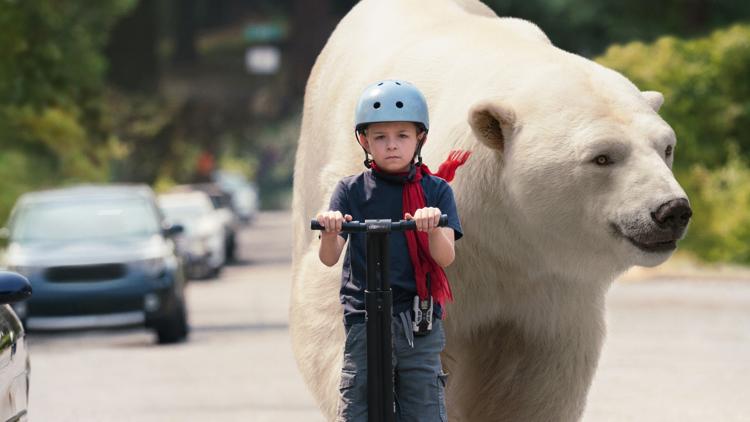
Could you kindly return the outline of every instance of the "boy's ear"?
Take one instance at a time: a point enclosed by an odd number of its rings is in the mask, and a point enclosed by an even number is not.
[[[496,150],[503,151],[505,144],[511,137],[513,133],[517,128],[517,121],[514,110],[510,107],[504,105],[501,101],[493,99],[481,101],[470,108],[468,115],[468,122],[476,138],[488,147]]]
[[[357,132],[357,135],[359,143],[369,154],[369,143],[367,139],[367,138],[363,132]]]

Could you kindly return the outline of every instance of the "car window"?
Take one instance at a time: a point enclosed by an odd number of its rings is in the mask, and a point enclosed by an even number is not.
[[[213,209],[202,205],[208,205],[208,203],[200,204],[177,205],[173,204],[166,204],[162,203],[160,206],[168,219],[175,222],[196,220],[208,214]]]
[[[15,213],[11,229],[11,238],[18,242],[51,240],[55,241],[122,238],[127,237],[147,237],[160,233],[159,223],[153,208],[148,201],[138,198],[125,198],[121,199],[91,199],[42,202],[27,204]]]

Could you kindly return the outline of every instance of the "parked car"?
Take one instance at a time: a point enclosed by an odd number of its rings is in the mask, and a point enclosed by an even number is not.
[[[200,184],[180,185],[173,188],[169,193],[181,193],[198,191],[206,193],[212,201],[213,206],[222,222],[225,232],[225,261],[231,261],[235,257],[237,233],[240,227],[240,220],[231,207],[231,196],[219,186],[213,183],[198,183]]]
[[[26,420],[28,407],[30,366],[30,361],[26,345],[25,332],[20,320],[9,304],[28,298],[31,294],[31,286],[27,279],[16,273],[4,271],[0,271],[0,421],[17,421]]]
[[[197,278],[214,277],[219,274],[226,258],[225,249],[225,233],[224,218],[219,211],[215,210],[210,198],[206,193],[199,191],[161,194],[158,198],[158,203],[168,220],[184,227],[184,232],[175,238],[178,249],[186,258],[186,273],[189,278]]]
[[[230,194],[232,207],[243,223],[249,224],[256,218],[259,207],[259,199],[257,187],[254,183],[247,181],[243,175],[235,172],[221,170],[213,173],[212,178],[222,189]]]
[[[155,330],[160,343],[171,343],[185,339],[189,332],[184,292],[185,281],[181,260],[176,256],[172,237],[183,230],[179,225],[167,226],[151,189],[141,185],[92,185],[29,193],[22,196],[12,210],[8,225],[9,241],[4,263],[9,269],[25,275],[33,286],[34,294],[31,298],[14,306],[27,329],[57,330],[62,329],[143,325]]]

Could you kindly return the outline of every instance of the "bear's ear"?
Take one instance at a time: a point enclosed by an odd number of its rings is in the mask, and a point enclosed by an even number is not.
[[[476,104],[469,110],[468,121],[476,138],[490,148],[502,151],[507,140],[511,138],[516,122],[516,118],[513,110],[500,104],[495,100],[485,100]]]
[[[646,101],[656,113],[659,110],[664,101],[664,97],[660,92],[654,91],[643,91],[642,94]]]

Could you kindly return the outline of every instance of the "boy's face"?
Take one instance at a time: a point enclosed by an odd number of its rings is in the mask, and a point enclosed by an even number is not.
[[[425,135],[421,133],[418,135],[416,124],[409,122],[384,122],[370,124],[366,130],[366,135],[359,134],[360,143],[372,156],[374,161],[381,170],[391,173],[407,172],[413,160],[418,143]]]

